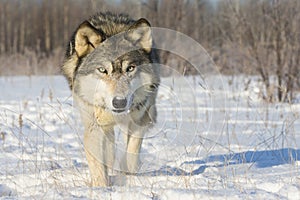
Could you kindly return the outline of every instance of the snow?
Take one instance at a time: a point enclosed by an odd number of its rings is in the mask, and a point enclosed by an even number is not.
[[[89,173],[82,142],[83,130],[78,112],[74,106],[71,94],[64,78],[59,76],[40,77],[0,77],[0,84],[0,189],[0,199],[7,199],[156,199],[300,199],[300,103],[291,104],[267,103],[260,99],[260,86],[256,77],[249,83],[244,76],[230,77],[206,77],[204,81],[201,77],[179,77],[163,78],[158,97],[158,122],[145,137],[141,154],[142,165],[138,175],[122,175],[115,171],[110,172],[113,186],[105,188],[93,188],[89,186]],[[121,154],[124,148],[124,142],[120,130],[116,128],[116,142],[117,154]],[[122,158],[119,155],[114,169],[118,169],[118,160]]]

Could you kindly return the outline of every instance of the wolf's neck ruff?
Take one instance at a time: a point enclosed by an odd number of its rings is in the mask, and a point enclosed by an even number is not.
[[[94,112],[94,117],[96,118],[97,122],[98,125],[102,126],[113,125],[115,124],[115,120],[113,114],[110,112],[106,111],[103,109],[98,107],[94,107],[95,111]]]

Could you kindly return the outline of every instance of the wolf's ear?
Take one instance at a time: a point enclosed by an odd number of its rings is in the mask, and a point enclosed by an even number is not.
[[[94,27],[87,21],[86,21],[82,23],[78,28],[75,35],[75,50],[77,54],[78,57],[82,57],[93,51],[101,42],[105,40],[105,34],[98,30]]]
[[[133,43],[138,45],[144,49],[145,51],[149,53],[151,51],[152,45],[152,39],[151,26],[149,22],[146,19],[142,18],[141,18],[132,25],[127,32],[127,38],[133,42]]]

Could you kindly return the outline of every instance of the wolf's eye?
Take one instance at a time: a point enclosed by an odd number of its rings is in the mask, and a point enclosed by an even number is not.
[[[107,70],[103,67],[99,67],[98,70],[100,73],[104,73],[107,74]]]
[[[126,68],[126,72],[131,72],[135,70],[135,66],[131,65],[130,65]]]

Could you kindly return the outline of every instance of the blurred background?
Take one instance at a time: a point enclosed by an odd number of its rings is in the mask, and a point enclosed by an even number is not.
[[[21,75],[55,75],[60,74],[60,68],[64,55],[66,45],[73,32],[81,22],[97,12],[110,11],[117,13],[127,13],[135,19],[142,17],[147,18],[153,27],[163,27],[181,32],[191,37],[201,44],[213,58],[221,73],[232,76],[243,74],[259,77],[265,88],[265,99],[269,101],[291,101],[300,86],[300,42],[300,1],[296,0],[181,0],[175,1],[169,0],[36,0],[0,0],[0,76]],[[182,74],[187,75],[196,74],[196,70],[185,61],[167,52],[160,52],[162,62],[167,65],[171,63],[172,67]],[[163,76],[172,75],[170,71],[162,71]]]

